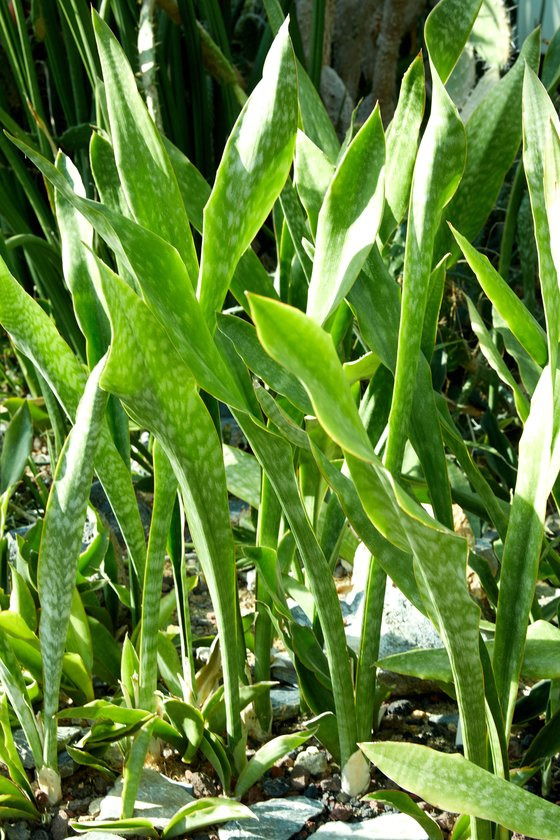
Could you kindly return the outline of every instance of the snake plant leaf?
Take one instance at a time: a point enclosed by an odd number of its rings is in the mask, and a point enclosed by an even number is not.
[[[254,327],[246,321],[235,316],[218,314],[218,327],[232,342],[237,352],[249,369],[265,382],[276,392],[285,395],[297,408],[306,413],[310,413],[311,405],[304,389],[298,380],[270,358],[263,350],[256,335]]]
[[[540,51],[539,31],[535,30],[526,40],[514,65],[484,98],[466,122],[467,156],[464,174],[456,193],[446,209],[445,217],[467,237],[472,241],[482,228],[495,204],[507,173],[515,159],[522,139],[522,115],[521,106],[524,70],[526,65],[536,71],[539,63]],[[457,250],[446,226],[443,222],[437,238],[436,259],[452,248],[456,256]]]
[[[464,48],[479,12],[483,0],[440,0],[427,18],[424,31],[426,43],[430,57],[437,74],[443,83],[447,81]]]
[[[437,823],[427,815],[412,798],[402,791],[386,790],[379,790],[362,797],[366,800],[372,800],[387,803],[397,808],[401,812],[414,818],[424,830],[430,840],[443,840],[443,834]]]
[[[257,819],[248,807],[237,801],[223,797],[204,797],[188,804],[175,813],[162,833],[163,840],[194,832],[204,827],[232,820]]]
[[[182,152],[167,139],[163,137],[165,146],[175,173],[188,217],[193,227],[201,234],[203,226],[203,211],[211,193],[211,188],[201,174]],[[235,270],[231,283],[231,292],[243,308],[248,312],[248,305],[245,295],[246,290],[267,296],[277,297],[272,281],[261,262],[253,250],[249,248],[242,256]]]
[[[33,708],[21,670],[20,663],[11,643],[10,639],[4,629],[0,629],[0,682],[6,695],[9,699],[13,710],[24,732],[35,762],[36,767],[40,768],[43,763],[43,740],[39,730]]]
[[[87,218],[94,228],[136,277],[149,306],[171,337],[179,351],[203,388],[223,401],[234,405],[245,404],[228,369],[215,346],[205,322],[185,268],[176,249],[156,234],[113,211],[109,207],[76,195],[66,180],[53,165],[24,143],[21,147],[45,176],[77,210]]]
[[[31,452],[33,437],[33,425],[28,404],[25,400],[9,422],[3,437],[2,451],[0,457],[0,495],[14,487],[21,478]]]
[[[526,422],[529,412],[529,404],[527,399],[495,345],[489,332],[486,328],[482,319],[471,300],[467,298],[471,326],[479,341],[481,349],[488,362],[501,379],[512,390],[517,411],[522,422]]]
[[[395,113],[386,133],[386,152],[385,191],[386,205],[380,232],[381,240],[385,242],[395,228],[402,220],[408,207],[414,164],[417,152],[419,132],[424,112],[425,99],[424,64],[420,53],[410,65],[403,77]]]
[[[240,728],[238,700],[236,590],[233,538],[230,526],[225,473],[221,447],[213,422],[196,389],[195,380],[164,331],[143,302],[125,283],[105,267],[102,273],[102,287],[114,337],[101,385],[120,397],[126,409],[158,438],[172,464],[184,498],[187,520],[216,611],[227,700],[228,733],[235,743],[239,740]],[[174,372],[172,377],[162,376],[162,368]]]
[[[281,504],[302,558],[310,588],[317,604],[317,610],[324,637],[336,710],[341,758],[344,765],[356,751],[356,722],[352,683],[348,659],[340,655],[340,651],[346,649],[346,642],[338,598],[330,569],[311,526],[300,495],[294,472],[292,448],[287,442],[249,416],[235,411],[236,418],[269,480]],[[354,791],[351,795],[362,793],[361,789]]]
[[[315,254],[308,295],[307,314],[322,324],[345,296],[355,280],[377,235],[384,207],[384,184],[385,140],[379,107],[377,106],[352,141],[338,165],[327,190],[318,218]]]
[[[420,351],[423,324],[431,275],[434,240],[443,210],[457,188],[465,164],[465,134],[463,124],[438,75],[434,72],[431,114],[418,151],[414,171],[407,232],[400,325],[394,389],[389,419],[389,434],[385,461],[392,470],[400,468],[407,436]],[[427,22],[440,7],[441,2],[431,14]],[[449,1],[445,0],[444,6],[449,8]]]
[[[545,367],[531,401],[531,410],[520,440],[518,472],[502,559],[493,664],[499,696],[503,698],[507,734],[511,725],[523,655],[528,620],[535,589],[544,528],[547,500],[551,490],[549,471],[551,456],[554,411],[553,384],[550,368]]]
[[[37,302],[32,299],[10,273],[5,264],[0,259],[0,321],[20,351],[29,358],[46,379],[68,416],[73,419],[86,384],[86,376],[76,357],[56,329],[54,324]],[[142,577],[145,557],[145,542],[143,529],[129,471],[114,444],[105,421],[101,426],[98,454],[95,467],[120,526],[132,559],[133,567],[138,578]]]
[[[317,727],[311,727],[300,732],[286,735],[282,735],[272,739],[261,747],[257,751],[240,774],[235,787],[235,795],[241,798],[277,760],[299,747],[311,738],[317,731]]]
[[[254,456],[236,447],[223,444],[224,463],[228,492],[251,505],[255,509],[259,509],[261,492],[261,468]]]
[[[75,423],[65,443],[57,465],[46,509],[40,547],[37,577],[39,598],[41,605],[40,638],[44,678],[45,761],[50,768],[57,770],[56,720],[54,716],[58,710],[59,690],[62,668],[62,661],[69,625],[73,594],[99,434],[108,395],[99,389],[99,381],[105,362],[103,357],[90,375],[76,413]]]
[[[559,339],[560,297],[557,272],[551,250],[552,232],[548,218],[545,197],[544,175],[545,157],[551,123],[558,132],[560,124],[554,107],[545,89],[531,68],[526,66],[523,87],[523,163],[530,197],[538,255],[540,280],[546,320],[549,349],[549,360],[553,371],[556,365],[558,340]]]
[[[69,824],[78,834],[86,832],[93,832],[97,831],[107,833],[119,832],[117,836],[149,837],[157,839],[159,836],[158,832],[154,827],[152,821],[147,818],[137,817],[114,820],[98,820],[86,823],[77,821],[73,821]]]
[[[93,131],[91,137],[89,151],[91,169],[96,188],[102,202],[115,211],[127,217],[133,218],[120,182],[118,170],[116,166],[113,147],[108,137],[97,131]]]
[[[479,610],[469,596],[466,583],[467,546],[465,541],[428,516],[424,510],[405,493],[382,466],[374,453],[354,403],[332,340],[316,323],[299,311],[278,302],[251,296],[250,302],[259,337],[266,350],[300,379],[308,391],[318,419],[322,426],[345,451],[348,466],[366,512],[377,529],[400,549],[413,552],[415,576],[421,585],[421,592],[429,596],[430,610],[437,622],[436,626],[449,652],[456,678],[458,700],[464,726],[466,750],[473,759],[482,765],[486,762],[486,743],[482,670],[478,648]],[[297,351],[302,346],[307,347],[304,355]],[[343,418],[338,419],[343,406]]]
[[[87,220],[80,214],[63,198],[59,192],[55,190],[55,212],[60,233],[64,279],[71,293],[77,320],[86,339],[86,346],[88,363],[92,368],[99,361],[107,349],[110,333],[108,321],[96,293],[93,279],[97,274],[97,268],[91,250],[93,246],[93,229]],[[56,167],[65,176],[74,192],[85,198],[85,189],[78,170],[68,157],[59,152],[56,161]]]
[[[296,146],[294,164],[294,182],[299,197],[306,211],[311,231],[314,237],[316,235],[318,218],[322,203],[334,171],[334,166],[321,149],[305,134],[299,129],[296,138]]]
[[[243,252],[247,249],[268,215],[286,180],[292,163],[297,125],[297,104],[295,63],[286,22],[281,28],[269,52],[263,68],[263,78],[254,90],[242,111],[227,142],[210,197],[204,211],[204,231],[198,293],[203,314],[208,324],[214,328],[215,312],[221,308],[235,268]]]
[[[288,178],[280,194],[280,203],[286,224],[287,230],[292,241],[293,247],[307,284],[311,276],[312,262],[305,245],[309,240],[309,232],[306,224],[305,215],[292,182]]]
[[[134,217],[138,223],[156,233],[176,248],[185,264],[191,284],[195,284],[198,273],[198,262],[190,227],[175,175],[160,135],[149,114],[138,90],[134,76],[125,54],[109,27],[94,10],[93,24],[104,80],[110,129],[116,164],[122,188]]]
[[[560,145],[559,126],[551,121],[545,149],[544,174],[544,192],[545,204],[551,230],[556,231],[560,222]],[[552,255],[558,278],[560,278],[560,250],[557,237],[553,235],[550,243]]]
[[[530,836],[538,840],[560,840],[560,808],[553,804],[477,766],[458,754],[445,754],[420,745],[408,743],[370,743],[360,745],[364,752],[377,767],[399,785],[421,797],[436,807],[453,812],[469,814],[480,819],[492,821],[522,835]]]
[[[481,254],[471,245],[466,237],[451,227],[452,232],[466,259],[485,293],[506,323],[513,334],[530,355],[536,363],[542,367],[546,364],[548,354],[546,336],[545,332],[511,288],[493,267],[487,257]]]

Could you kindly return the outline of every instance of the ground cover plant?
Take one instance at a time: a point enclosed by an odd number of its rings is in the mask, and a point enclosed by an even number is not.
[[[153,91],[137,83],[129,57],[102,16],[93,9],[90,44],[97,110],[88,150],[95,190],[69,155],[46,147],[42,137],[13,129],[2,142],[24,154],[46,180],[60,237],[63,275],[79,340],[74,343],[14,275],[8,253],[0,264],[0,319],[25,372],[45,401],[16,398],[2,446],[0,539],[39,424],[51,423],[52,484],[32,483],[45,517],[17,541],[11,562],[3,548],[0,624],[0,756],[11,778],[0,776],[2,818],[41,819],[40,800],[19,759],[10,727],[16,719],[33,753],[39,790],[52,804],[60,798],[57,720],[85,717],[92,727],[70,753],[75,762],[111,775],[107,754],[116,742],[124,758],[122,819],[93,827],[158,836],[151,821],[132,815],[142,768],[160,741],[171,745],[189,763],[202,754],[215,769],[225,796],[189,803],[162,831],[169,838],[252,812],[239,801],[278,758],[315,736],[339,763],[344,791],[356,797],[370,788],[370,761],[396,784],[437,807],[460,814],[453,837],[503,838],[511,831],[546,840],[560,837],[559,807],[547,799],[558,742],[558,598],[542,609],[535,594],[539,579],[559,586],[560,559],[543,523],[557,503],[560,445],[558,431],[558,194],[560,131],[554,100],[560,72],[556,39],[540,68],[540,31],[532,32],[506,73],[486,86],[475,108],[460,114],[452,96],[483,3],[440,0],[425,22],[425,50],[406,70],[392,122],[384,128],[379,107],[340,144],[312,82],[295,55],[281,5],[265,3],[274,38],[261,77],[230,132],[212,187],[155,120]],[[384,694],[375,680],[378,667],[439,683],[459,707],[465,755],[449,755],[413,743],[375,741],[377,713]],[[538,261],[538,285],[526,283],[523,301],[477,246],[512,166],[516,167],[504,229],[503,264],[510,260],[511,232],[526,205]],[[433,624],[444,645],[439,651],[416,650],[379,661],[379,637],[387,576]],[[465,308],[480,350],[476,379],[452,376],[453,342],[441,342],[446,286],[468,268],[472,274]],[[295,667],[306,717],[303,728],[271,739],[270,648],[280,638]],[[351,553],[365,547],[365,607],[358,654],[348,648],[333,572],[340,553]],[[216,613],[217,634],[206,664],[197,671],[189,611],[185,540],[192,542]],[[533,684],[528,717],[545,719],[518,766],[510,766],[508,750],[520,682]],[[495,529],[495,566],[454,530],[452,502],[459,503],[477,529]],[[94,472],[108,499],[127,550],[123,565],[115,535],[90,504]],[[256,568],[256,614],[240,615],[236,569]],[[147,543],[135,494],[138,464],[154,497]],[[248,443],[242,451],[221,438],[220,404],[228,407]],[[253,508],[252,528],[231,527],[228,491]],[[488,392],[483,418],[476,431],[461,409],[475,389]],[[438,836],[439,828],[402,791],[394,803]],[[268,273],[252,246],[258,236],[275,244],[275,270]],[[468,587],[468,570],[478,573],[487,603],[485,620]],[[248,707],[255,711],[250,733],[264,742],[247,761]],[[172,566],[175,590],[161,598],[166,555]],[[540,774],[543,798],[523,788]],[[93,542],[82,548],[85,523],[93,530]],[[294,600],[308,620],[298,621]]]

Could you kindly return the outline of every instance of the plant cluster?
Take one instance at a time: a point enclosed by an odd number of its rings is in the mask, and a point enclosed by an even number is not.
[[[44,201],[19,149],[49,185],[43,232],[4,248],[0,264],[0,317],[34,399],[13,396],[0,464],[0,686],[0,757],[11,777],[0,776],[0,818],[41,819],[36,798],[15,747],[11,726],[16,717],[34,757],[39,787],[53,803],[59,799],[57,720],[80,717],[92,722],[86,736],[68,750],[75,761],[112,776],[106,751],[117,742],[124,757],[123,819],[94,827],[157,837],[151,821],[132,816],[145,756],[166,741],[189,763],[199,752],[214,766],[227,798],[202,799],[181,809],[163,833],[169,838],[221,820],[252,816],[238,800],[277,759],[315,735],[340,764],[345,792],[359,796],[370,787],[370,760],[395,783],[440,808],[461,814],[452,837],[505,838],[511,830],[543,840],[560,840],[560,808],[523,788],[538,773],[545,794],[550,790],[551,762],[560,749],[560,636],[557,598],[542,608],[536,596],[537,580],[560,586],[560,559],[544,523],[559,494],[560,127],[553,99],[560,77],[560,37],[550,43],[539,80],[540,34],[533,31],[505,75],[487,80],[474,106],[461,115],[452,97],[465,53],[476,49],[482,0],[439,0],[425,24],[426,59],[418,55],[403,78],[393,119],[385,130],[378,107],[340,143],[313,84],[294,52],[280,3],[264,3],[275,35],[258,82],[232,127],[211,188],[193,162],[165,134],[145,75],[139,90],[131,60],[101,14],[73,16],[59,3],[87,52],[96,117],[86,159],[56,152],[34,96],[27,98],[29,132],[12,123],[0,142],[31,202]],[[449,755],[415,744],[374,741],[382,690],[376,684],[377,667],[438,682],[458,702],[465,755]],[[307,720],[302,730],[268,740],[247,762],[248,708],[264,741],[271,730],[270,653],[274,637],[281,639],[295,666]],[[431,620],[444,643],[440,651],[417,650],[379,661],[379,638],[387,577]],[[211,596],[218,631],[205,665],[197,671],[189,611],[185,540],[191,540]],[[357,548],[364,579],[364,615],[358,653],[348,647],[333,572],[339,557]],[[480,348],[476,358],[458,337],[469,362],[461,376],[451,369],[453,339],[442,341],[442,301],[451,282],[470,287],[466,311]],[[499,271],[474,244],[494,211],[512,165],[515,171],[503,231]],[[10,560],[5,530],[21,475],[44,516],[15,543]],[[523,301],[509,283],[516,225],[534,240],[539,283],[526,273]],[[476,530],[495,529],[494,564],[454,531],[453,502],[466,512]],[[508,745],[514,720],[545,717],[519,768],[510,765]],[[52,483],[27,473],[35,432],[48,425]],[[127,550],[124,565],[115,534],[89,500],[95,473],[104,490]],[[256,568],[257,598],[254,617],[240,616],[237,569]],[[140,465],[154,494],[147,545],[135,490]],[[244,450],[222,442],[219,411],[227,405],[248,442]],[[17,248],[32,248],[33,278],[45,304],[18,282]],[[231,527],[228,493],[253,509],[252,528]],[[439,828],[402,791],[393,801],[438,836]],[[477,572],[488,604],[485,619],[468,589],[468,570]],[[46,284],[59,235],[64,286]],[[275,269],[269,274],[253,246],[258,242],[276,250]],[[174,590],[161,597],[166,555],[173,569]],[[472,416],[462,411],[476,391],[484,405]],[[518,702],[520,681],[538,684]],[[292,598],[307,615],[303,625],[290,607]],[[115,636],[124,618],[129,633],[121,644]],[[86,549],[81,546],[86,522],[94,537]],[[20,2],[13,2],[16,27],[22,27]],[[2,4],[3,34],[13,31]]]

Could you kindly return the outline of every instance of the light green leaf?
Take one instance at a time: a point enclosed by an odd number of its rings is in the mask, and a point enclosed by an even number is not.
[[[279,736],[268,742],[257,751],[240,774],[235,789],[236,796],[242,797],[262,776],[276,761],[303,744],[316,733],[318,728],[314,727],[301,732]]]
[[[336,169],[329,186],[319,213],[314,261],[308,296],[307,313],[319,323],[323,323],[344,297],[354,282],[377,235],[382,216],[384,203],[385,139],[379,110],[377,106],[348,147]]]
[[[254,456],[238,448],[223,444],[224,462],[228,492],[257,509],[260,505],[261,469]]]
[[[111,351],[102,380],[103,386],[120,397],[126,409],[158,438],[171,462],[184,497],[186,517],[216,612],[218,627],[222,642],[221,649],[228,713],[228,734],[237,742],[240,726],[238,703],[236,591],[233,540],[230,524],[225,474],[221,447],[213,422],[197,391],[194,379],[162,328],[139,297],[106,267],[102,276],[103,292],[111,323],[113,335]],[[173,372],[173,378],[161,376],[162,368]]]
[[[431,60],[441,81],[445,83],[449,77],[464,48],[481,7],[482,0],[440,0],[428,17],[425,26],[425,39]]]
[[[414,171],[407,232],[400,325],[394,389],[389,419],[389,433],[385,461],[392,471],[400,469],[408,432],[415,383],[419,360],[423,324],[427,300],[435,235],[445,206],[454,194],[462,174],[465,161],[465,137],[463,125],[456,110],[438,76],[434,72],[431,115],[419,148]],[[426,34],[431,19],[442,6],[448,10],[455,0],[441,0],[431,14],[426,25]],[[444,46],[446,34],[444,30],[437,35]],[[454,3],[464,9],[471,8],[472,3]],[[452,21],[453,32],[458,24]],[[465,12],[456,11],[459,16]]]
[[[436,807],[456,813],[466,813],[476,817],[494,822],[520,834],[530,836],[538,840],[560,840],[560,808],[479,767],[457,754],[452,755],[441,753],[423,746],[409,743],[372,743],[360,745],[368,758],[384,773],[401,786],[415,793]]]
[[[547,214],[544,179],[545,153],[552,122],[558,133],[560,125],[555,109],[545,89],[533,71],[526,66],[523,88],[523,162],[531,204],[539,262],[539,274],[546,319],[549,348],[549,359],[552,369],[555,370],[558,347],[560,315],[560,296],[557,273],[551,249],[552,233]]]
[[[546,364],[548,353],[547,347],[546,334],[526,307],[509,286],[493,267],[487,257],[479,253],[469,242],[466,238],[452,227],[452,232],[468,263],[475,274],[480,285],[513,334],[527,351],[536,363],[542,367]]]
[[[521,420],[525,422],[529,413],[529,404],[527,398],[516,381],[493,341],[491,336],[476,308],[470,299],[466,297],[468,306],[472,329],[479,341],[481,349],[488,363],[502,380],[513,392],[516,409]]]
[[[443,840],[443,834],[437,823],[433,820],[405,793],[401,791],[385,790],[379,790],[367,795],[364,799],[378,801],[389,804],[396,807],[401,812],[414,818],[424,830],[428,836],[429,840]]]
[[[522,137],[521,97],[525,64],[537,70],[540,52],[539,33],[536,29],[526,41],[516,62],[508,72],[491,90],[469,117],[466,123],[467,155],[465,169],[459,186],[444,215],[471,241],[478,234],[495,205],[506,175],[516,157]],[[446,225],[442,224],[437,240],[435,257],[439,259],[447,250],[457,251]]]
[[[498,694],[502,699],[507,735],[511,725],[523,655],[528,619],[534,595],[543,536],[547,500],[556,476],[549,477],[554,417],[553,384],[550,368],[546,366],[533,395],[530,412],[519,445],[519,458],[517,478],[502,559],[493,664]]]
[[[42,739],[28,693],[19,662],[7,633],[0,628],[0,682],[11,703],[13,710],[16,715],[25,734],[36,765],[39,769],[43,763],[43,748]]]
[[[188,804],[177,812],[171,819],[162,834],[162,838],[171,838],[185,834],[189,834],[207,826],[232,820],[255,819],[255,816],[248,807],[237,801],[223,797],[201,798]]]
[[[381,228],[381,238],[384,243],[393,230],[402,220],[408,207],[414,163],[416,157],[419,132],[423,116],[425,100],[424,69],[422,56],[418,55],[408,68],[402,80],[395,113],[386,133],[386,152],[385,191],[386,205]]]
[[[296,147],[294,163],[294,182],[300,199],[306,211],[311,231],[316,236],[318,218],[322,203],[334,171],[333,164],[320,148],[313,143],[305,133],[298,129],[296,140]]]
[[[124,52],[107,24],[93,11],[93,24],[105,85],[107,108],[116,165],[127,202],[137,222],[162,237],[177,249],[185,265],[193,287],[198,273],[198,262],[190,228],[175,175],[160,135],[145,106]]]
[[[40,547],[37,577],[41,607],[40,638],[44,677],[45,760],[50,768],[57,769],[56,721],[54,716],[58,710],[59,688],[62,670],[62,660],[69,625],[72,601],[95,458],[107,397],[98,387],[105,361],[104,357],[94,369],[87,382],[83,397],[77,409],[75,424],[64,445],[57,466],[46,509]]]
[[[297,106],[295,64],[288,33],[288,26],[286,22],[280,30],[268,54],[263,71],[263,79],[254,90],[242,111],[227,142],[210,198],[204,210],[204,233],[198,293],[204,317],[212,330],[215,322],[215,312],[221,308],[235,268],[242,254],[248,247],[267,217],[287,178],[292,161],[297,125]]]
[[[100,831],[107,833],[116,832],[124,837],[131,836],[136,836],[154,838],[158,838],[159,834],[149,819],[137,817],[138,818],[84,822],[72,821],[70,824],[73,829],[79,833]]]

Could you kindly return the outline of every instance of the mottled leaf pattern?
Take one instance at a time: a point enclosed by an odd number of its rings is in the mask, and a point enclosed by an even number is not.
[[[77,409],[75,423],[64,445],[57,466],[46,509],[40,547],[37,577],[41,606],[40,639],[44,678],[45,761],[53,770],[57,768],[56,714],[58,708],[62,661],[69,624],[70,613],[95,458],[107,396],[98,386],[105,361],[103,357],[89,377],[83,396]]]
[[[256,87],[240,115],[228,140],[210,198],[204,210],[204,232],[198,294],[205,319],[213,329],[215,321],[215,312],[221,308],[235,268],[243,252],[247,249],[269,213],[285,182],[292,162],[297,124],[297,103],[294,59],[286,22],[279,31],[265,62],[262,81]]]

